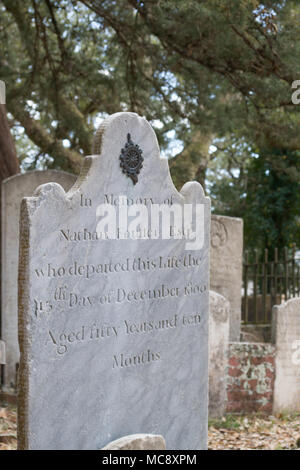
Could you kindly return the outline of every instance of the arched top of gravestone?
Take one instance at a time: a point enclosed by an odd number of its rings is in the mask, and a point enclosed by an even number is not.
[[[33,180],[36,176],[37,182],[39,177],[39,176],[47,174],[49,180],[53,177],[53,181],[62,180],[65,178],[69,180],[76,180],[76,176],[74,174],[59,170],[51,169],[44,170],[35,170],[27,171],[24,173],[18,173],[7,178],[2,181],[2,186],[14,184],[20,179],[24,180],[27,179]]]
[[[80,193],[88,193],[91,198],[98,199],[100,194],[112,192],[116,195],[126,195],[135,198],[143,197],[147,191],[152,194],[158,193],[172,195],[179,202],[191,202],[206,199],[201,185],[196,182],[186,183],[179,193],[176,189],[171,178],[167,159],[161,157],[156,135],[148,121],[135,113],[127,112],[120,112],[110,116],[103,121],[95,135],[93,146],[93,155],[87,156],[84,160],[81,172],[75,184],[66,195],[59,185],[52,183],[40,186],[33,195],[42,200],[51,193],[57,199],[65,199],[67,203]]]

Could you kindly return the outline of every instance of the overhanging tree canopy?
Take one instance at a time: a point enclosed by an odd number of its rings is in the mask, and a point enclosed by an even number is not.
[[[0,57],[0,75],[7,85],[7,106],[15,129],[24,128],[26,135],[34,145],[35,155],[24,160],[23,167],[28,168],[38,165],[60,168],[77,172],[83,156],[91,152],[91,139],[98,117],[122,110],[135,111],[149,119],[156,129],[161,145],[167,156],[178,154],[171,162],[171,170],[178,186],[188,179],[197,179],[203,184],[208,181],[207,168],[214,168],[215,164],[225,158],[227,165],[237,158],[240,143],[245,141],[251,153],[263,154],[262,158],[279,171],[292,178],[298,177],[299,167],[298,159],[291,158],[294,165],[282,164],[282,156],[289,152],[297,152],[300,147],[299,126],[299,108],[291,103],[291,84],[299,75],[300,35],[298,18],[300,7],[297,1],[215,0],[205,1],[189,0],[149,0],[145,1],[133,0],[0,0],[0,38],[2,49]],[[21,152],[27,142],[20,133],[14,132]],[[177,138],[177,146],[172,150],[168,144]],[[222,151],[228,146],[233,151],[233,155]],[[211,144],[215,144],[218,151],[211,153]],[[242,177],[248,171],[244,164]]]

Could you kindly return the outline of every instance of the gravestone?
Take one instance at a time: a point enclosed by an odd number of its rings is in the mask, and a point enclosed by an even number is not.
[[[211,248],[210,281],[210,289],[225,297],[230,302],[230,330],[229,337],[230,341],[240,341],[241,313],[242,268],[243,266],[243,221],[242,219],[216,215],[212,215],[211,220]]]
[[[276,347],[275,366],[274,401],[273,402],[273,413],[300,413],[300,298],[293,298],[279,305],[273,307],[272,312],[272,340]]]
[[[216,292],[210,291],[210,306],[209,329],[209,416],[212,418],[222,417],[225,413],[226,409],[227,391],[227,383],[228,349],[229,345],[229,329],[230,307],[229,301]]]
[[[6,356],[5,345],[4,341],[0,340],[0,365],[4,365],[6,362]]]
[[[54,170],[47,170],[45,171],[32,171],[10,177],[2,182],[2,196],[1,227],[2,247],[1,302],[1,324],[2,338],[6,341],[7,357],[7,362],[4,371],[4,388],[8,389],[16,386],[16,371],[19,360],[18,329],[18,318],[17,314],[18,308],[18,282],[19,230],[20,206],[22,198],[26,196],[31,196],[36,188],[41,184],[53,181],[62,185],[67,191],[76,180],[75,176],[65,172]]]
[[[144,434],[137,434],[135,435],[125,436],[110,443],[101,450],[166,450],[166,444],[163,436],[158,435]]]
[[[141,433],[164,435],[169,449],[204,449],[207,441],[208,383],[209,246],[210,204],[198,182],[186,183],[179,194],[171,181],[167,159],[160,157],[156,136],[148,122],[134,113],[117,113],[104,120],[95,137],[93,155],[86,158],[80,176],[68,194],[59,185],[52,183],[39,187],[33,197],[22,200],[19,276],[19,331],[21,355],[20,370],[18,437],[20,449],[101,449],[109,442],[126,435]],[[180,212],[184,210],[184,225],[178,222]],[[197,236],[191,241],[193,230]]]

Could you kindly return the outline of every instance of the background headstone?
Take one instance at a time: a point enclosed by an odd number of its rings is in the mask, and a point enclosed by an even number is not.
[[[242,266],[243,260],[243,221],[242,219],[216,215],[212,215],[211,220],[211,259],[210,264],[210,289],[224,296],[230,302],[230,330],[229,337],[230,341],[240,341],[241,313]]]
[[[227,383],[228,351],[229,341],[229,324],[230,304],[225,298],[216,292],[210,291],[210,306],[209,329],[209,416],[213,418],[220,417],[224,415],[226,409],[227,393]]]
[[[3,365],[6,363],[6,356],[5,349],[5,345],[4,341],[0,340],[0,364]]]
[[[76,180],[75,176],[65,172],[54,170],[47,170],[45,171],[32,171],[10,177],[2,182],[2,205],[1,218],[2,250],[1,285],[1,337],[6,343],[7,362],[4,371],[4,388],[7,389],[16,385],[16,368],[19,361],[18,330],[18,319],[17,314],[18,306],[18,268],[19,246],[19,229],[20,207],[22,198],[26,196],[32,196],[35,189],[41,184],[53,181],[62,185],[67,191]]]
[[[93,156],[86,157],[80,177],[67,195],[59,185],[52,183],[39,187],[33,197],[22,200],[19,276],[19,334],[21,347],[18,436],[20,449],[102,449],[108,442],[130,434],[145,433],[164,435],[170,449],[204,449],[207,444],[209,268],[210,201],[205,196],[199,183],[186,183],[179,194],[171,181],[167,160],[160,157],[156,136],[148,122],[134,113],[117,113],[104,121],[96,135]],[[120,215],[126,207],[133,211],[132,203],[140,202],[150,210],[154,204],[165,204],[173,209],[186,203],[204,210],[200,221],[204,236],[202,249],[186,249],[186,239],[99,239],[99,205],[110,201]],[[143,160],[136,184],[123,171],[138,167],[141,149]],[[174,230],[173,221],[168,228]]]
[[[274,396],[273,413],[279,413],[283,412],[290,413],[300,412],[300,298],[294,298],[272,308],[272,339],[276,347],[275,372]]]
[[[166,444],[163,436],[158,435],[144,434],[137,434],[135,435],[125,436],[121,438],[110,443],[101,450],[166,450]]]

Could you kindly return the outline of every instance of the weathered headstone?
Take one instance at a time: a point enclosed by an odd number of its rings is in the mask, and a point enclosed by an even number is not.
[[[216,292],[210,291],[210,306],[209,329],[209,416],[213,418],[222,417],[226,410],[227,390],[226,392],[227,382],[228,350],[229,342],[229,330],[230,304],[225,298]]]
[[[5,345],[4,341],[0,340],[0,365],[4,365],[6,362],[6,354]]]
[[[208,389],[209,238],[210,220],[210,202],[197,182],[185,184],[180,193],[176,191],[169,174],[168,161],[160,157],[156,136],[148,122],[134,113],[118,113],[105,120],[96,134],[93,155],[86,158],[80,177],[67,195],[60,186],[52,183],[39,187],[33,198],[27,198],[22,201],[19,276],[19,333],[21,350],[18,435],[20,449],[101,449],[109,442],[126,435],[144,433],[164,435],[169,449],[201,449],[206,447],[207,435]],[[198,214],[193,219],[192,231],[198,227],[196,241],[187,244],[176,216],[183,210],[187,221],[190,208]],[[164,215],[159,218],[152,217],[159,205]],[[154,220],[165,220],[156,230]],[[130,221],[127,233],[126,228],[127,209]]]
[[[216,215],[212,215],[211,220],[211,253],[210,276],[210,289],[225,297],[230,302],[230,331],[229,335],[230,341],[240,341],[241,313],[242,266],[243,248],[243,221],[242,219]]]
[[[275,373],[273,412],[278,413],[284,412],[291,413],[300,412],[300,298],[294,298],[280,305],[272,307],[272,339],[276,347]]]
[[[137,434],[135,435],[125,436],[112,442],[105,446],[102,450],[166,450],[166,444],[163,436],[158,435],[144,434]]]
[[[4,388],[16,387],[16,369],[19,362],[18,329],[18,282],[19,230],[20,206],[22,198],[26,196],[31,196],[36,188],[41,184],[53,181],[62,185],[65,190],[68,190],[76,180],[75,176],[68,173],[55,170],[48,170],[44,171],[32,171],[22,174],[16,175],[7,179],[2,182],[2,201],[1,224],[2,246],[1,305],[1,324],[2,338],[6,341],[7,357],[7,363],[4,370]]]

